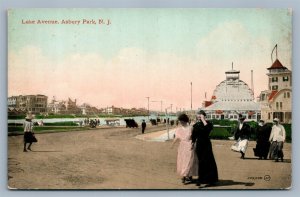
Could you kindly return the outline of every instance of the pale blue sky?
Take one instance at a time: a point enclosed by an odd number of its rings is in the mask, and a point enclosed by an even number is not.
[[[212,95],[214,88],[225,79],[224,72],[232,68],[230,63],[234,62],[234,68],[241,71],[241,79],[250,85],[250,71],[254,71],[255,98],[261,91],[267,89],[267,68],[272,64],[270,56],[274,45],[278,44],[278,57],[283,65],[291,69],[292,40],[292,12],[288,9],[242,9],[17,9],[9,11],[8,24],[9,79],[8,88],[9,95],[30,94],[44,94],[50,97],[55,96],[62,99],[69,97],[98,106],[107,106],[111,105],[129,107],[146,107],[145,97],[149,96],[155,100],[165,100],[165,103],[171,103],[179,108],[186,108],[190,105],[189,90],[189,85],[192,81],[194,85],[193,97],[196,108],[200,107],[206,91],[209,99]],[[111,25],[69,25],[65,24],[51,25],[38,25],[22,24],[22,20],[73,20],[92,19],[96,20],[100,18],[111,21]],[[101,90],[101,94],[88,91],[89,89]],[[135,93],[128,96],[128,92],[139,92],[139,97]],[[25,75],[31,75],[30,79],[21,77]]]
[[[10,49],[17,50],[27,45],[32,45],[39,46],[49,56],[55,58],[59,58],[69,53],[77,52],[82,53],[97,52],[108,58],[117,54],[119,50],[128,46],[141,48],[151,53],[152,52],[160,51],[174,53],[181,55],[193,55],[197,41],[204,37],[217,26],[226,22],[236,21],[242,24],[250,34],[254,37],[266,36],[275,43],[290,32],[291,24],[291,18],[286,9],[130,9],[96,9],[92,10],[80,9],[50,10],[52,9],[37,9],[33,10],[19,9],[20,10],[10,12],[9,25],[9,36],[15,40],[9,43]],[[90,25],[23,25],[19,23],[23,19],[43,19],[47,20],[56,19],[56,20],[69,19],[79,20],[84,18],[91,19],[103,18],[110,19],[112,23],[109,28],[105,27]]]

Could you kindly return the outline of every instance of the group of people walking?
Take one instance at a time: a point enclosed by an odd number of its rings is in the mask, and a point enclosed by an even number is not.
[[[206,119],[206,113],[202,110],[196,113],[197,122],[191,126],[189,118],[186,114],[179,115],[178,119],[179,125],[175,131],[175,137],[172,144],[172,148],[175,143],[179,141],[177,157],[177,173],[182,177],[182,181],[184,184],[191,183],[196,183],[199,187],[201,184],[214,185],[218,180],[218,171],[212,148],[212,145],[209,136],[213,128],[212,123]],[[269,158],[278,162],[279,160],[283,161],[283,152],[282,150],[286,134],[284,127],[279,123],[279,119],[276,117],[273,121],[273,126],[271,127],[266,124],[261,119],[259,122],[256,134],[257,135],[256,148],[253,149],[255,154],[259,160]],[[241,159],[245,159],[246,152],[251,133],[251,126],[245,122],[245,116],[239,115],[239,122],[234,137],[237,142],[231,146],[231,150],[241,153]],[[199,176],[196,181],[193,180],[193,176]]]
[[[286,132],[284,127],[279,123],[279,118],[274,118],[272,127],[268,125],[262,120],[259,121],[258,126],[256,132],[256,138],[257,136],[256,143],[257,141],[256,147],[252,150],[254,150],[254,155],[260,160],[268,158],[277,162],[280,160],[283,161],[284,156],[282,151],[286,136]],[[239,122],[237,130],[235,133],[234,137],[237,142],[230,148],[234,151],[241,153],[241,159],[245,159],[245,154],[248,146],[248,142],[250,138],[251,130],[248,124],[244,122],[245,117],[241,115],[239,117]]]
[[[189,119],[186,114],[182,114],[178,117],[179,125],[175,132],[175,137],[172,146],[178,141],[181,141],[178,148],[177,163],[177,172],[182,178],[182,182],[185,184],[194,182],[192,178],[194,176],[198,176],[198,179],[196,181],[196,185],[199,186],[202,184],[210,185],[214,185],[218,180],[218,174],[217,167],[213,153],[212,147],[209,135],[213,128],[212,123],[205,119],[206,113],[202,110],[196,114],[197,120],[194,125],[189,125]]]

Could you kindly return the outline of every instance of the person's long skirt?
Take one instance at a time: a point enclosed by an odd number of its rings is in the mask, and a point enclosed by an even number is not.
[[[256,152],[255,156],[262,158],[265,158],[266,159],[268,155],[270,147],[270,142],[266,141],[265,142],[263,141],[258,141],[255,149],[255,154]]]
[[[209,139],[204,139],[206,140],[201,140],[197,141],[196,151],[198,159],[199,164],[198,167],[198,183],[206,184],[210,184],[214,183],[218,181],[218,174],[217,167],[213,153],[211,143]]]
[[[191,141],[181,141],[178,148],[177,163],[177,173],[181,176],[197,176],[198,172],[198,160],[194,150],[191,150]]]
[[[241,151],[244,153],[246,152],[248,145],[248,140],[246,139],[242,139],[244,140],[239,139],[236,143],[231,146],[231,150],[238,152],[242,152]]]
[[[37,142],[37,140],[35,136],[34,137],[34,133],[30,132],[24,132],[24,143],[28,143]]]

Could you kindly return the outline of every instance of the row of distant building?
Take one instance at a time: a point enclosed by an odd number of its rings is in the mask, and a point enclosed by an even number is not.
[[[237,120],[239,114],[244,115],[248,121],[252,120],[257,121],[261,119],[267,122],[271,122],[274,118],[278,118],[283,123],[292,123],[292,72],[281,64],[281,63],[277,58],[268,69],[267,67],[268,72],[266,74],[268,78],[268,89],[261,92],[256,102],[255,100],[253,87],[251,88],[243,81],[239,77],[240,71],[233,69],[233,64],[231,70],[225,72],[226,79],[217,85],[210,100],[204,101],[201,108],[206,111],[208,119],[224,119]],[[36,114],[81,114],[85,115],[92,114],[106,114],[129,115],[149,115],[149,111],[143,108],[135,109],[137,108],[127,109],[114,107],[114,106],[98,109],[87,104],[77,106],[76,99],[73,102],[70,98],[66,101],[57,101],[54,97],[50,103],[47,102],[48,97],[44,95],[23,95],[18,96],[13,96],[8,98],[8,114],[18,114],[30,111]],[[253,85],[253,76],[252,74],[251,79],[252,87]],[[195,114],[195,111],[190,111],[191,115]]]
[[[12,96],[8,98],[8,115],[23,115],[28,112],[32,112],[34,114],[41,114],[45,115],[54,114],[63,114],[86,115],[92,115],[105,114],[109,115],[113,114],[122,115],[147,115],[148,111],[143,108],[132,108],[130,109],[120,108],[113,106],[98,109],[98,108],[85,103],[81,105],[77,105],[76,99],[72,100],[73,99],[68,98],[68,100],[57,100],[53,97],[51,101],[48,104],[48,97],[44,95],[20,95],[18,96]]]

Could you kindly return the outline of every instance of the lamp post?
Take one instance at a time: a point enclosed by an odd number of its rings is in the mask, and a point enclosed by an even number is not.
[[[172,110],[172,103],[171,106],[166,108],[165,111],[165,116],[168,120],[169,117],[168,114],[168,109],[170,109],[171,108]],[[166,129],[167,131],[168,141],[170,139],[169,134],[169,125],[167,121],[166,125]]]

